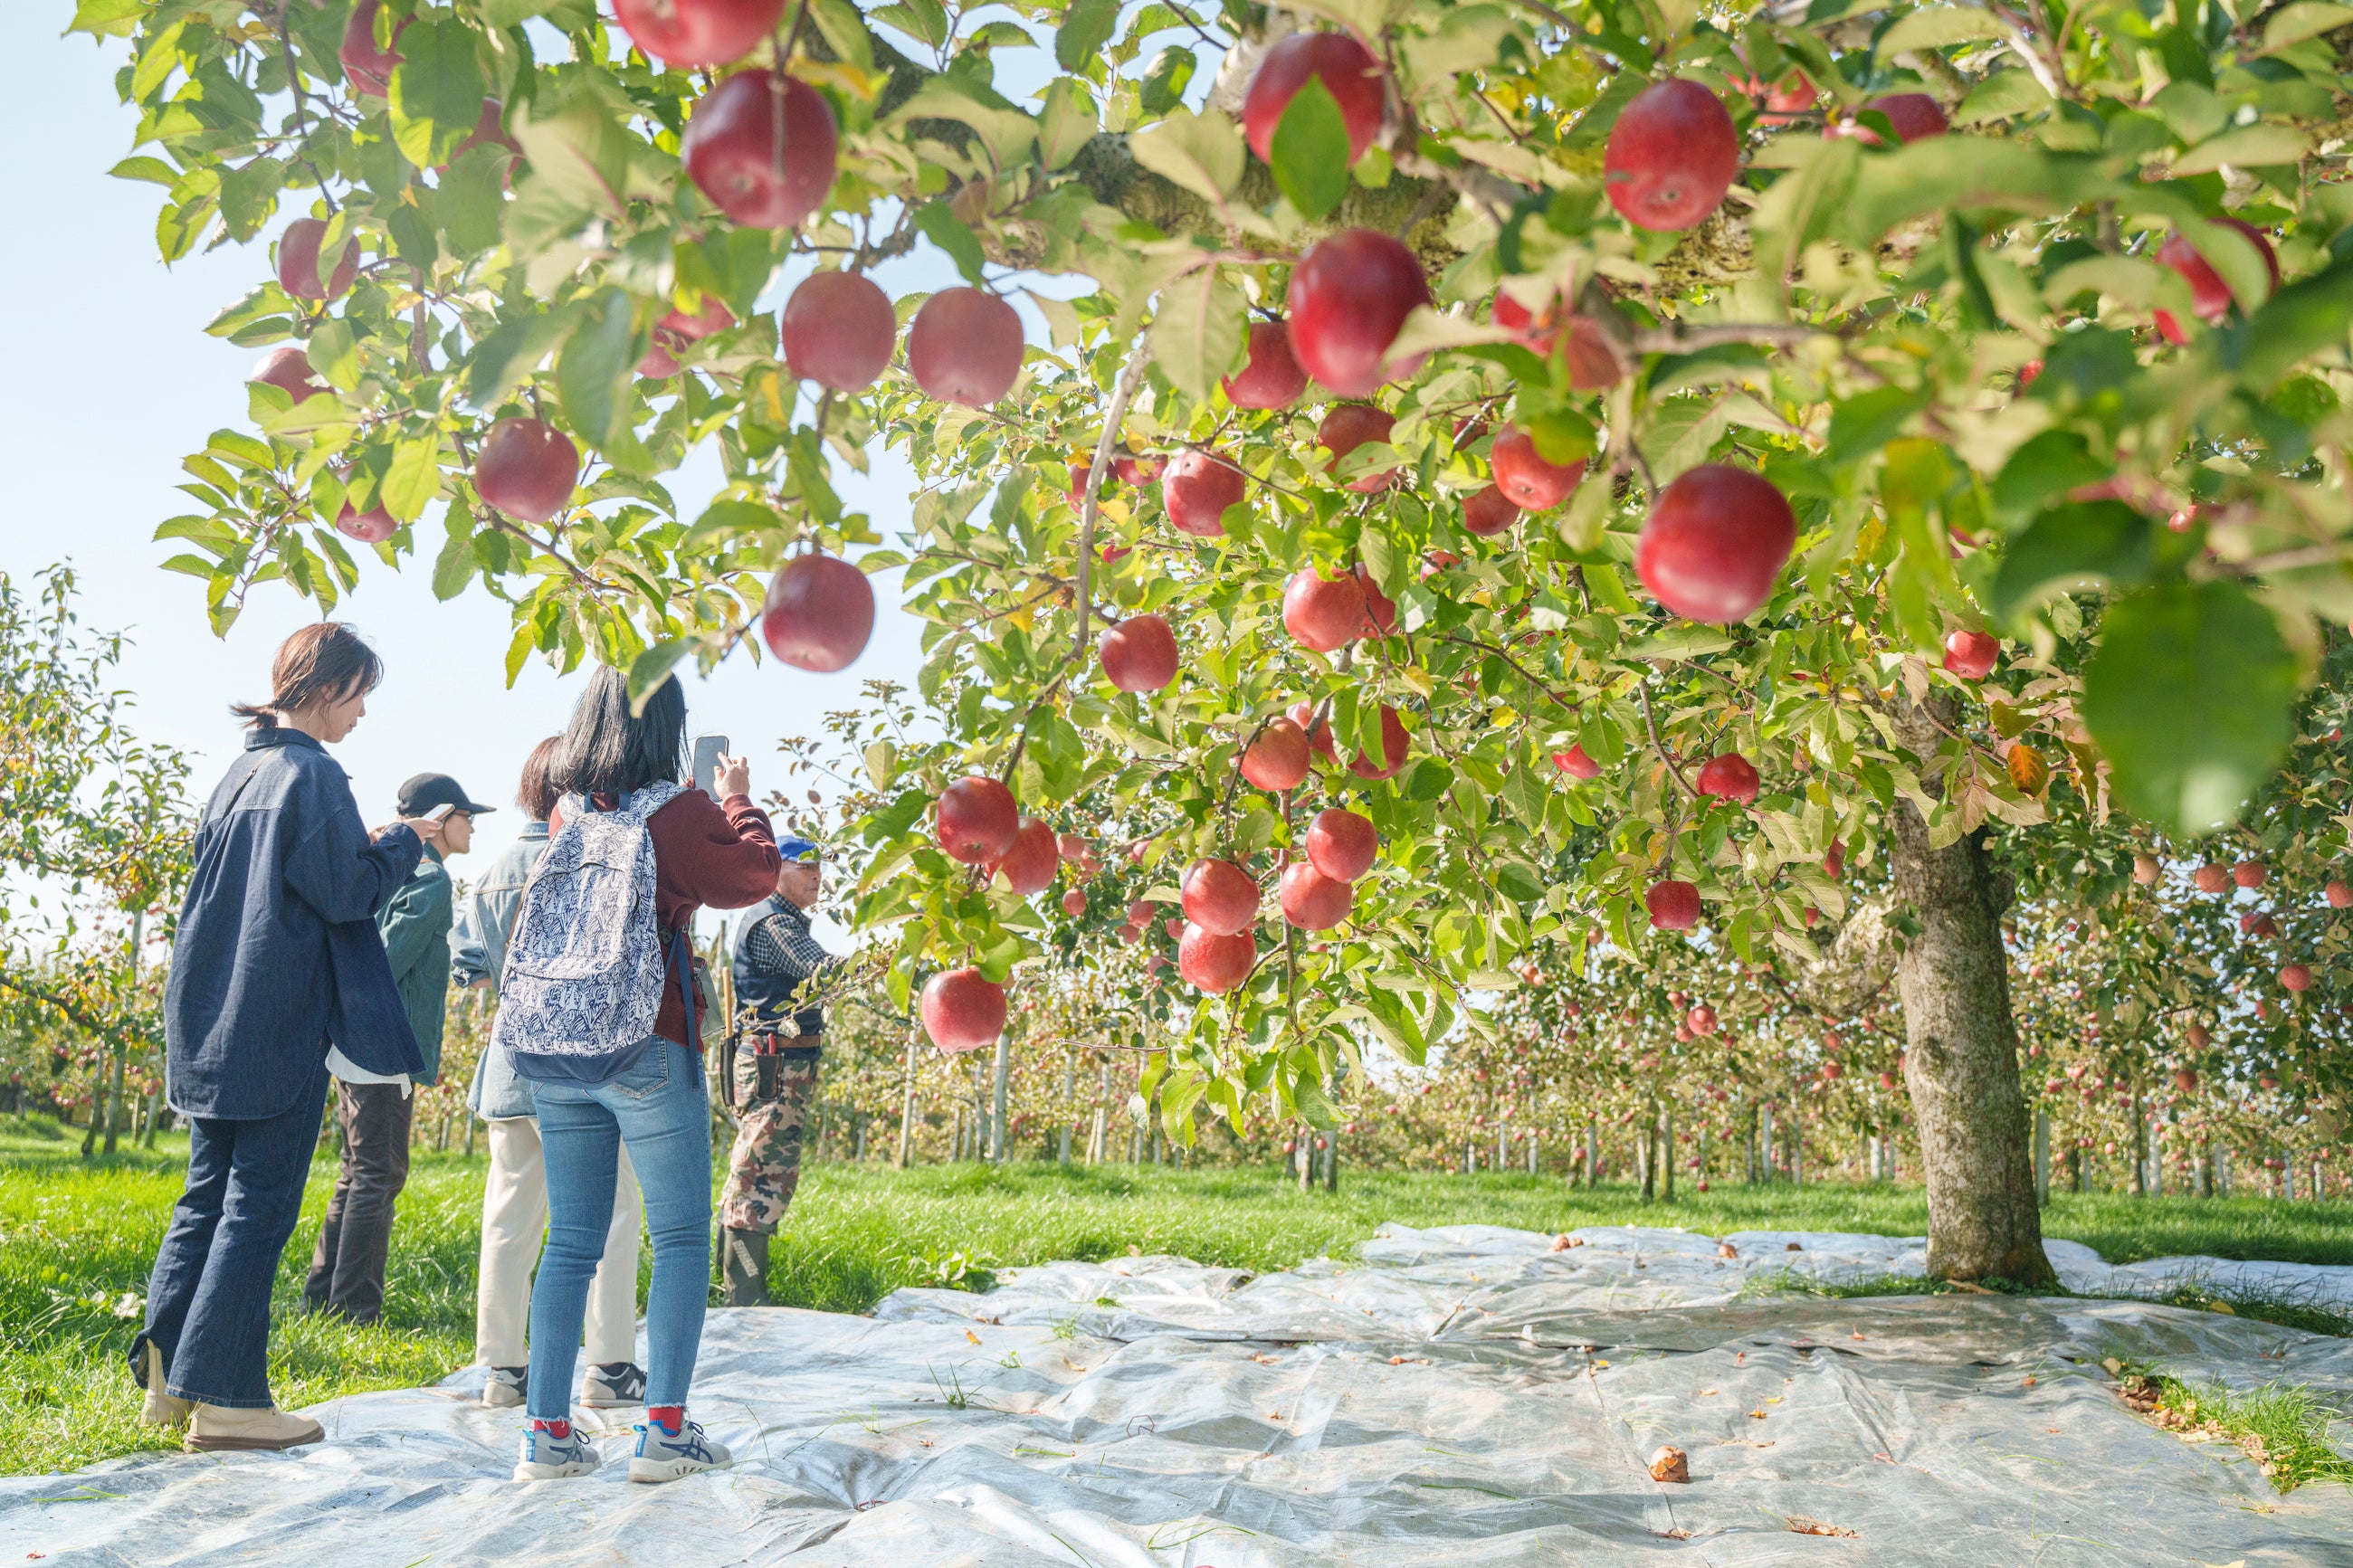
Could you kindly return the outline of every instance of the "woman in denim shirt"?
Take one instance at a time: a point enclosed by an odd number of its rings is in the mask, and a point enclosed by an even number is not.
[[[538,1260],[548,1207],[543,1152],[530,1084],[515,1076],[501,1051],[486,1048],[480,1057],[469,1096],[470,1108],[488,1122],[491,1161],[483,1204],[478,1273],[477,1363],[489,1367],[482,1400],[492,1406],[521,1406],[527,1394],[526,1331],[533,1266]],[[460,912],[451,936],[453,980],[495,994],[507,943],[533,869],[546,848],[556,793],[549,783],[549,768],[561,737],[551,737],[538,744],[525,763],[516,799],[529,817],[520,840],[488,866]],[[644,1397],[645,1375],[635,1361],[636,1306],[640,1206],[636,1179],[625,1147],[619,1152],[612,1218],[588,1299],[584,1338],[589,1366],[582,1403],[596,1408],[637,1404]]]

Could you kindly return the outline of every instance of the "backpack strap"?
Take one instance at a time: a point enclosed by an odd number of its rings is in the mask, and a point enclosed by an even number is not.
[[[690,928],[681,927],[667,932],[668,965],[676,970],[689,1038],[697,1044],[685,1048],[700,1050],[700,1030],[697,1002],[692,973],[693,952],[690,938]]]

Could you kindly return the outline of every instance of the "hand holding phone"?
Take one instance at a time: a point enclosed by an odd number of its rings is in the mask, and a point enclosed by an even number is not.
[[[719,775],[720,764],[730,745],[729,738],[724,735],[702,735],[693,741],[691,777],[693,784],[716,799],[724,798]]]

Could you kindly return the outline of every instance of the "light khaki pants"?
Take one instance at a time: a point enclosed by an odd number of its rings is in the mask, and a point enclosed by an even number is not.
[[[524,1117],[489,1121],[490,1169],[484,1199],[478,1276],[477,1364],[511,1367],[526,1365],[532,1273],[541,1253],[548,1206],[541,1142],[536,1120]],[[612,1223],[589,1294],[585,1327],[586,1359],[593,1365],[634,1362],[640,1209],[638,1188],[625,1147],[619,1152]]]

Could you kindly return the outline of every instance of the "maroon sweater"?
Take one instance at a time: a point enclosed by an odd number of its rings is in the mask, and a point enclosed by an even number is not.
[[[716,804],[700,788],[690,788],[656,811],[647,821],[657,860],[657,920],[666,931],[686,928],[702,906],[732,910],[757,903],[773,893],[782,862],[768,817],[746,795],[732,795]],[[675,973],[667,979],[654,1032],[693,1050]],[[612,808],[610,798],[597,797],[598,809]],[[561,828],[560,815],[551,818],[551,833]]]

